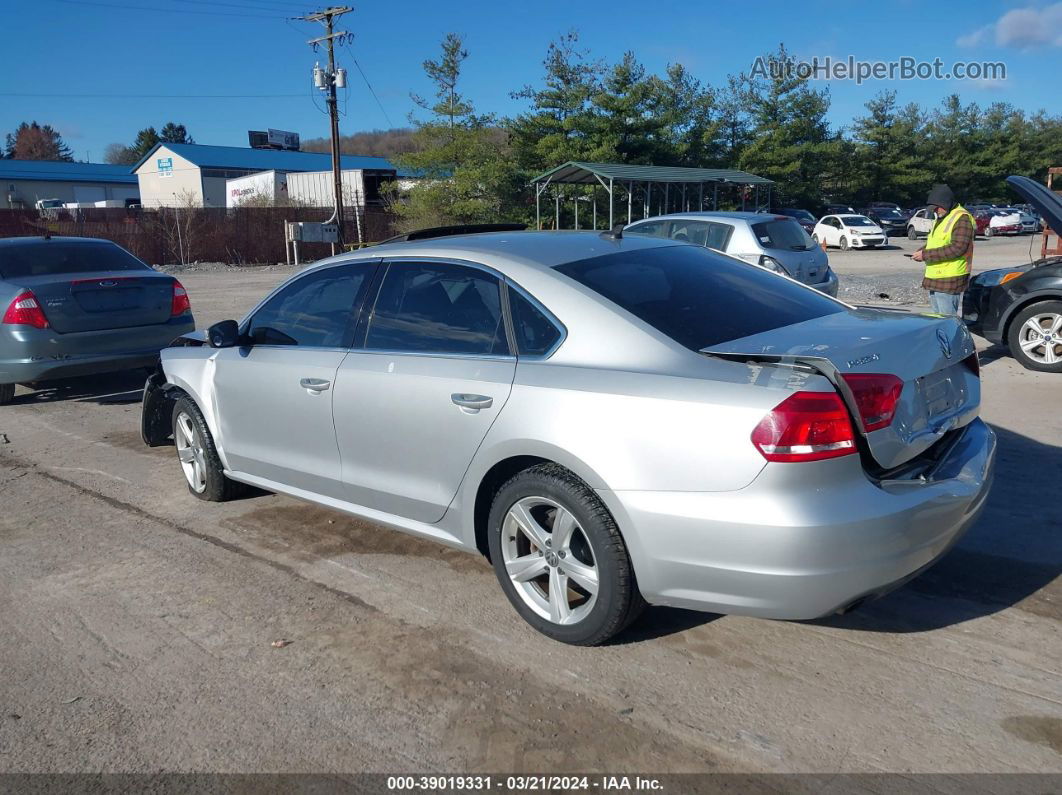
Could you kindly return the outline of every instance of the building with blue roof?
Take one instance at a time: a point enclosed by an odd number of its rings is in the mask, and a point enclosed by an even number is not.
[[[39,200],[57,200],[63,203],[92,203],[106,201],[122,205],[139,199],[138,179],[128,166],[93,163],[0,159],[0,207],[15,209],[34,209]]]
[[[293,173],[326,171],[332,167],[330,154],[270,149],[259,149],[191,144],[159,143],[131,168],[137,182],[143,207],[176,206],[226,207],[226,181],[261,172]],[[341,159],[342,170],[362,171],[366,186],[399,176],[396,169],[386,158],[344,154]]]

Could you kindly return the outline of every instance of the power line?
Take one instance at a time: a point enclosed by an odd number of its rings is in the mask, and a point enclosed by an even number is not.
[[[113,3],[99,2],[95,0],[53,0],[51,1],[75,5],[86,5],[127,10],[187,14],[266,19],[277,20],[280,16],[271,16],[256,14],[242,14],[238,13],[202,11],[179,8],[165,8],[138,6]]]
[[[40,98],[88,98],[103,99],[107,98],[120,99],[253,99],[276,98],[302,98],[304,94],[159,94],[105,94],[83,93],[35,93],[13,92],[0,92],[0,96],[5,97]]]
[[[293,4],[291,3],[283,3],[276,7],[259,4],[267,1],[265,0],[254,0],[249,4],[240,3],[218,2],[215,0],[174,0],[174,2],[211,6],[235,8],[239,9],[265,11],[273,13],[290,10]],[[188,13],[195,13],[190,10]]]
[[[388,123],[391,128],[395,127],[371,84],[361,67],[351,47],[347,43],[346,47],[358,71]]]

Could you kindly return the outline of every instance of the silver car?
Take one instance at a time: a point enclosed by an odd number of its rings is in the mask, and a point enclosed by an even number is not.
[[[19,237],[0,240],[0,405],[13,399],[16,385],[155,365],[160,350],[195,327],[187,292],[176,278],[158,272],[117,245],[107,240],[69,237]]]
[[[626,234],[646,235],[704,246],[786,275],[831,296],[837,296],[838,278],[829,267],[827,255],[804,230],[797,221],[789,216],[747,212],[709,212],[705,211],[673,214],[653,217],[632,224],[625,229]]]
[[[972,339],[958,319],[853,308],[786,278],[703,248],[650,237],[571,232],[509,232],[394,243],[323,261],[288,280],[239,322],[225,321],[162,352],[160,367],[145,386],[143,436],[153,446],[174,438],[177,460],[191,493],[204,500],[227,500],[248,484],[321,504],[441,543],[487,555],[510,602],[533,627],[562,642],[597,645],[623,629],[646,603],[793,620],[827,615],[884,593],[936,561],[977,517],[989,492],[996,436],[979,418],[980,384]]]

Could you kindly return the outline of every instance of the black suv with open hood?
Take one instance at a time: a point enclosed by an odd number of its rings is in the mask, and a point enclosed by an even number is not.
[[[1062,373],[1062,256],[1049,256],[1024,265],[981,272],[973,278],[964,296],[962,318],[971,331],[993,342],[1006,344],[1015,358],[1027,369]],[[1062,232],[1062,199],[1045,186],[1026,177],[1011,176],[1006,179],[1011,187],[1041,214],[1048,227],[1056,233]]]

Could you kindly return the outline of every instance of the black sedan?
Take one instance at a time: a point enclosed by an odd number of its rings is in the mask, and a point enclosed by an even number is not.
[[[909,217],[895,208],[870,207],[863,210],[862,214],[870,218],[885,231],[886,236],[897,235],[906,235]]]
[[[1019,266],[982,272],[972,279],[963,299],[963,319],[971,331],[993,342],[1006,344],[1017,361],[1029,370],[1062,373],[1062,256],[1052,256]],[[1048,225],[1055,230],[1062,229],[1062,200],[1045,187],[1026,177],[1010,176],[1006,181],[1042,214]]]

